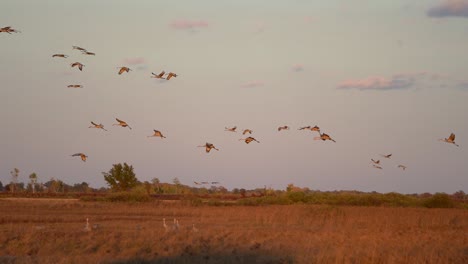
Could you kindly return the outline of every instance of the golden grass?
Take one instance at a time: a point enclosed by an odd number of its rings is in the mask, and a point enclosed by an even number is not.
[[[177,202],[167,203],[162,202],[133,204],[122,203],[86,202],[74,200],[0,200],[0,263],[468,263],[468,210],[458,209],[394,208],[376,207],[345,207],[298,205],[249,207],[237,206],[220,207],[200,206],[186,206]],[[171,227],[174,218],[179,219],[180,227],[178,232],[164,230],[162,223],[163,217]],[[86,232],[84,228],[87,216],[91,225],[98,224],[99,228]],[[193,222],[199,231],[192,232]]]

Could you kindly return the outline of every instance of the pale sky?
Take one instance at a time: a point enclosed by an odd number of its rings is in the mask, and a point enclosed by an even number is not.
[[[10,26],[22,33],[0,33],[0,121],[0,182],[10,183],[10,171],[16,167],[21,171],[19,181],[26,182],[30,173],[36,172],[40,181],[45,182],[53,177],[69,184],[88,182],[94,188],[107,186],[101,173],[110,169],[112,164],[126,162],[134,166],[139,181],[150,181],[154,176],[167,183],[177,176],[183,184],[193,185],[193,181],[218,181],[228,189],[270,187],[284,190],[289,183],[316,190],[349,190],[411,193],[468,191],[468,51],[468,0],[386,1],[359,0],[285,1],[281,0],[127,1],[4,0],[0,9],[0,27]],[[312,140],[318,132],[297,130],[308,125],[317,125],[338,142]],[[149,76],[162,70],[180,75],[168,81],[158,81]],[[260,143],[239,141],[245,128],[249,128]],[[438,141],[454,132],[459,147]],[[221,150],[207,153],[197,145],[211,142]],[[115,118],[126,120],[133,129],[114,126]],[[72,48],[73,44],[85,48],[97,56],[87,56]],[[109,132],[89,128],[91,121],[102,123]],[[381,160],[383,170],[373,169],[370,158]],[[167,138],[148,138],[154,129],[160,130]],[[89,156],[86,162],[70,155],[81,151]],[[118,76],[118,66],[127,66],[134,70]],[[85,65],[82,72],[69,65],[78,61]],[[226,132],[224,127],[238,126],[238,133]],[[68,54],[68,58],[51,58],[54,53]],[[82,84],[82,89],[66,88],[70,84]],[[288,131],[276,131],[283,124],[292,128]],[[406,172],[396,167],[400,164],[407,166]],[[393,153],[390,160],[379,155]]]

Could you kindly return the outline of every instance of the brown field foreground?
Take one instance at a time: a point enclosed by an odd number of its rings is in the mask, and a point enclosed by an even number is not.
[[[78,200],[54,199],[0,199],[0,263],[468,263],[468,209],[443,209],[314,205],[225,206],[197,206],[183,205],[180,201],[135,203],[85,202]],[[172,230],[174,217],[180,221],[178,231]],[[168,232],[163,227],[163,217],[167,220]],[[89,218],[89,231],[85,230],[86,218]]]

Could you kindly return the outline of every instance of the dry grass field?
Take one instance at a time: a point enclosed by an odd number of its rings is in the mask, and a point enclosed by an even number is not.
[[[93,202],[59,199],[0,199],[0,263],[468,263],[468,210],[460,209],[393,208],[387,207],[344,207],[301,205],[273,206],[190,206],[175,202],[123,203]],[[171,231],[174,217],[179,220],[180,227],[178,231]],[[86,218],[89,218],[91,231],[84,231]],[[162,218],[167,220],[169,232],[163,228]],[[193,223],[198,230],[192,230]]]

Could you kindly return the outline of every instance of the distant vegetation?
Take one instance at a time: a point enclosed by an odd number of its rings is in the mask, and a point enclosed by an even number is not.
[[[19,182],[19,169],[15,168],[11,171],[12,181],[6,185],[0,182],[0,196],[33,197],[73,197],[88,201],[133,202],[147,202],[157,200],[179,200],[194,206],[205,205],[219,206],[240,205],[250,206],[273,205],[306,204],[318,204],[327,205],[407,207],[446,208],[468,208],[468,195],[461,190],[451,194],[441,193],[403,194],[392,192],[386,193],[351,191],[321,191],[298,187],[291,183],[283,190],[276,190],[269,188],[260,188],[248,190],[236,188],[229,190],[219,184],[203,185],[197,183],[195,187],[182,184],[178,178],[174,178],[171,183],[162,182],[157,178],[142,182],[138,180],[130,164],[114,164],[108,172],[103,172],[103,176],[109,187],[96,189],[91,187],[85,182],[69,185],[60,180],[53,178],[44,183],[40,182],[40,176],[34,172],[30,174],[28,183]]]

